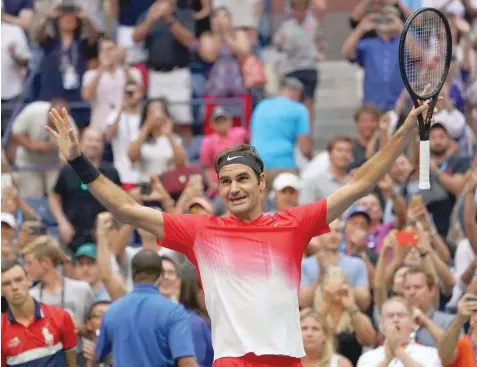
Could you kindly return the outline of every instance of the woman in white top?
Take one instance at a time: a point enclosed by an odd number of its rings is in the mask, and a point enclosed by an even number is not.
[[[143,111],[143,115],[141,121],[139,137],[130,144],[128,153],[130,160],[134,163],[139,164],[140,172],[143,177],[158,176],[168,170],[184,166],[186,163],[186,155],[179,137],[173,133],[174,123],[167,109],[167,102],[164,98],[153,99],[148,101]]]
[[[351,367],[351,361],[340,355],[334,353],[333,332],[324,318],[312,309],[306,309],[301,312],[300,317],[301,327],[304,346],[306,356],[302,358],[303,367]]]

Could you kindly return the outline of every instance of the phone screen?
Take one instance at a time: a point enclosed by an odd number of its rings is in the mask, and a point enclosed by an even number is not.
[[[418,237],[416,232],[412,231],[399,231],[395,234],[398,245],[403,246],[416,246],[418,243]]]
[[[151,183],[147,182],[145,182],[140,184],[141,195],[150,195],[152,192],[152,188]]]

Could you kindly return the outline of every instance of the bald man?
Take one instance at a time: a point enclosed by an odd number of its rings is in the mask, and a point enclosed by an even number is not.
[[[73,252],[81,245],[92,241],[91,232],[98,214],[106,210],[89,192],[86,186],[81,182],[72,168],[66,164],[61,170],[53,190],[49,195],[49,207],[58,224],[60,239],[63,244],[69,246]],[[102,162],[102,157],[104,146],[102,134],[98,131],[91,128],[86,128],[81,135],[81,143],[83,154],[107,177],[117,184],[121,185],[119,175],[114,166],[107,162]]]

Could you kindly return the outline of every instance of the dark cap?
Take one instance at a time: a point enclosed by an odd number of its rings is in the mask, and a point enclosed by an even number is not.
[[[448,136],[449,134],[449,133],[447,129],[444,124],[443,124],[439,122],[434,122],[436,123],[432,123],[430,127],[430,130],[439,128],[445,131]]]
[[[211,117],[213,121],[214,121],[220,118],[227,118],[227,119],[231,118],[231,115],[221,106],[216,106],[213,111]]]

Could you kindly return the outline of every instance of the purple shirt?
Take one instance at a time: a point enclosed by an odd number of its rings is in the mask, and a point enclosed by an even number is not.
[[[381,224],[377,226],[376,227],[374,234],[376,241],[375,253],[380,253],[383,243],[385,238],[391,230],[395,229],[395,222],[394,220],[390,222],[385,224]]]

